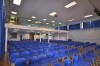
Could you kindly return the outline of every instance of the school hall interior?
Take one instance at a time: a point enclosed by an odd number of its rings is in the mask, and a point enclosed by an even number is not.
[[[100,66],[100,0],[0,0],[0,66]]]

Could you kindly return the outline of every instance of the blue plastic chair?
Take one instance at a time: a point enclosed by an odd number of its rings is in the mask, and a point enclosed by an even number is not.
[[[53,63],[53,65],[51,66],[62,66],[60,62],[57,62]]]
[[[16,59],[20,58],[19,57],[19,53],[12,53],[10,57],[9,56],[10,63],[15,63]]]
[[[24,58],[18,58],[15,62],[15,66],[26,66],[26,59]]]
[[[69,59],[65,59],[67,60],[64,60],[64,66],[71,66],[71,61]]]
[[[48,64],[47,58],[46,54],[42,54],[38,56],[39,60],[39,62],[40,66],[47,66]]]
[[[28,66],[39,66],[39,62],[38,64],[39,60],[37,56],[33,56],[31,57],[30,57]]]
[[[30,56],[30,55],[29,51],[25,51],[21,53],[22,57],[26,58],[27,60]]]

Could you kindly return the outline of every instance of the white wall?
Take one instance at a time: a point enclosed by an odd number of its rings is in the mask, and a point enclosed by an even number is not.
[[[58,33],[60,34],[56,33],[58,34],[53,34],[53,37],[51,37],[55,40],[67,40],[67,33]]]
[[[99,44],[100,44],[100,27],[99,29],[95,29],[81,30],[77,30],[69,31],[69,35],[68,33],[69,36],[69,39],[71,39],[75,41],[89,42],[95,42]]]
[[[72,39],[74,41],[89,42],[91,42],[91,43],[95,42],[99,44],[100,44],[100,28],[96,28],[98,29],[90,29],[76,30],[70,30],[68,34],[68,37],[67,34],[62,34],[62,32],[59,36],[59,40],[67,40],[67,37],[70,39]],[[58,40],[58,34],[54,34],[53,37],[54,40]]]
[[[29,39],[29,33],[22,33],[22,39]]]

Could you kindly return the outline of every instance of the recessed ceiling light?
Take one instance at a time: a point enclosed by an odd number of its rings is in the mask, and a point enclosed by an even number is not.
[[[63,23],[58,23],[61,24]]]
[[[92,17],[93,15],[92,14],[90,15],[84,16],[84,18]]]
[[[55,12],[53,12],[48,15],[53,16],[54,16],[58,13]]]
[[[69,8],[77,4],[78,3],[74,1],[65,6],[67,8]]]
[[[55,21],[52,21],[53,24]]]
[[[13,4],[20,5],[22,0],[13,0]]]
[[[46,21],[48,19],[43,19],[43,21]]]
[[[40,21],[37,23],[42,23]]]
[[[76,19],[70,19],[72,20],[68,20],[68,21],[72,21]]]
[[[28,19],[29,22],[33,20],[30,20]]]
[[[12,16],[9,18],[14,19],[15,19],[15,16],[10,15]]]
[[[14,20],[10,20],[11,24],[12,23],[16,22]]]
[[[45,23],[48,24],[50,23]]]
[[[38,21],[34,22],[37,23],[38,23]]]
[[[13,11],[10,12],[13,14],[17,14],[17,12]]]
[[[33,18],[37,18],[34,16],[30,17]]]
[[[55,24],[52,25],[55,26]]]

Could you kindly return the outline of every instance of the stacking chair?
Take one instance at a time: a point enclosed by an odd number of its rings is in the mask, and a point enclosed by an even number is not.
[[[51,66],[62,66],[60,62],[57,62],[53,63],[53,65]]]
[[[39,66],[39,62],[38,64],[39,60],[37,56],[33,56],[29,58],[29,62],[28,66]]]
[[[26,59],[24,58],[18,58],[15,62],[15,66],[26,66]]]

